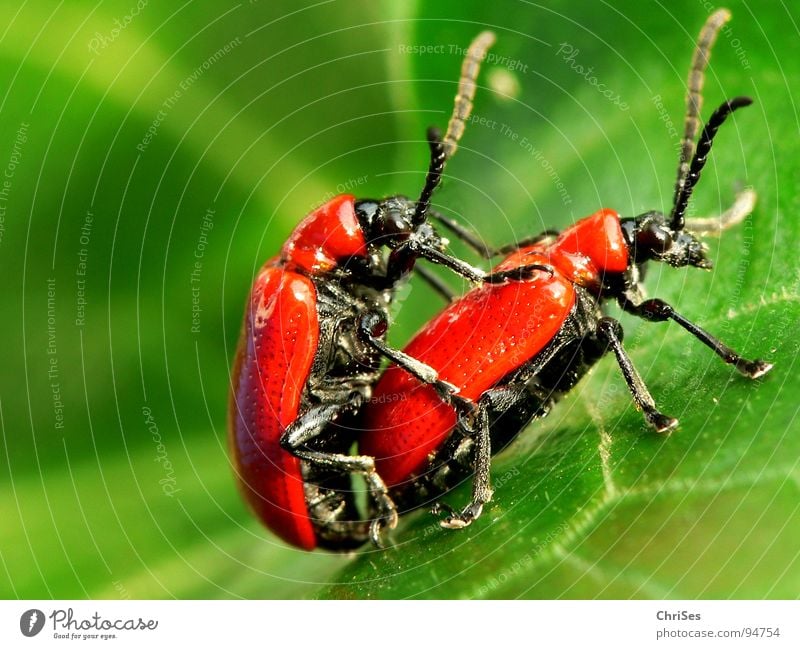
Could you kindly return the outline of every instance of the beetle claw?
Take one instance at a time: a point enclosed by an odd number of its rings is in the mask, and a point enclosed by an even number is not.
[[[439,515],[443,511],[447,512],[451,516],[456,516],[457,514],[456,510],[449,505],[445,503],[440,502],[436,502],[431,508],[430,512],[434,515]]]
[[[383,528],[393,529],[397,526],[398,518],[396,511],[392,511],[392,512],[383,517],[374,519],[370,524],[370,539],[374,546],[379,549],[383,549],[386,547],[382,537],[382,532]]]
[[[437,503],[431,508],[431,513],[438,514],[443,511],[447,512],[447,516],[438,522],[443,529],[462,529],[470,525],[481,513],[483,507],[482,504],[472,503],[459,512],[448,505],[444,503]]]
[[[656,432],[664,434],[668,433],[675,429],[678,425],[679,421],[675,418],[664,415],[657,412],[647,417],[648,423],[655,428]]]
[[[460,514],[453,516],[449,516],[439,522],[442,528],[455,530],[462,529],[470,525],[474,521],[476,517],[466,510]]]
[[[369,535],[372,543],[376,548],[382,549],[385,547],[382,541],[381,534],[381,529],[380,520],[377,519],[372,521],[370,525],[370,531]]]
[[[434,387],[441,398],[448,401],[453,399],[461,390],[455,385],[449,382],[441,380],[436,380],[431,382]]]
[[[475,402],[468,398],[460,396],[460,388],[448,381],[438,380],[432,384],[441,399],[456,410],[463,421],[468,422],[473,420],[478,407]]]
[[[448,517],[440,521],[440,526],[445,529],[449,529],[453,530],[462,529],[468,526],[472,521],[471,519],[464,518],[456,516],[458,517]]]
[[[374,546],[381,549],[385,547],[381,535],[383,528],[394,529],[398,523],[398,516],[395,504],[388,494],[384,491],[375,494],[376,506],[378,511],[376,516],[371,522],[369,536]]]
[[[745,376],[752,379],[760,378],[766,374],[773,368],[773,364],[762,360],[749,361],[743,360],[736,364],[736,369]]]

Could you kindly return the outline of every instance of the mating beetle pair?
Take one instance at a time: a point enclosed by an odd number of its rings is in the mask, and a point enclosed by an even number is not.
[[[471,106],[479,64],[494,37],[486,31],[472,45],[465,60],[452,119],[442,140],[434,129],[429,132],[431,162],[420,198],[415,201],[397,196],[381,200],[357,200],[352,195],[337,196],[306,217],[295,229],[277,257],[267,262],[255,279],[246,310],[234,368],[229,414],[230,439],[244,497],[266,524],[288,542],[310,550],[320,544],[342,548],[363,543],[369,534],[377,544],[380,525],[395,526],[397,513],[371,457],[348,455],[353,440],[341,430],[370,396],[384,357],[399,364],[426,382],[436,381],[435,372],[384,343],[391,303],[398,287],[421,257],[445,266],[473,281],[496,283],[525,274],[525,268],[486,273],[446,253],[445,242],[427,222],[432,193],[439,184],[446,159],[454,153]],[[351,473],[362,473],[369,484],[371,520],[368,526],[357,517],[349,485]],[[438,381],[440,396],[449,402],[459,401],[454,388]],[[435,275],[423,274],[438,286]]]
[[[448,512],[441,524],[455,529],[471,523],[491,496],[490,463],[492,452],[506,445],[534,418],[543,416],[609,349],[614,353],[635,401],[648,423],[661,433],[673,429],[678,421],[661,413],[622,346],[621,326],[601,311],[601,302],[614,299],[627,312],[655,321],[673,320],[751,379],[770,370],[769,363],[744,359],[660,300],[643,300],[640,281],[647,262],[662,261],[674,266],[710,267],[703,244],[686,227],[685,210],[719,127],[731,113],[751,101],[743,96],[724,103],[715,111],[697,139],[704,70],[715,38],[730,13],[719,9],[702,29],[690,71],[686,121],[673,206],[669,215],[651,211],[635,218],[622,218],[612,210],[602,209],[559,234],[549,232],[498,250],[487,250],[470,231],[430,210],[430,196],[438,184],[446,158],[453,153],[470,110],[479,63],[494,38],[486,31],[472,43],[464,63],[454,113],[443,141],[431,132],[431,164],[420,200],[355,201],[351,196],[337,197],[311,215],[294,231],[279,258],[268,263],[257,277],[247,310],[235,368],[231,407],[231,439],[244,495],[264,522],[288,542],[308,550],[318,546],[347,550],[370,538],[378,544],[382,525],[395,526],[397,512],[420,507],[472,474],[474,493],[466,508]],[[399,282],[413,270],[418,257],[442,264],[479,285],[435,317],[401,353],[384,343],[389,306]],[[443,240],[426,220],[429,216],[487,257],[509,255],[488,275],[446,253]],[[353,472],[365,475],[371,493],[366,516],[360,516],[351,486]],[[719,223],[720,228],[741,220],[752,208],[752,194],[744,193]],[[426,272],[422,275],[444,294],[446,286]],[[381,358],[394,362],[379,380]],[[357,440],[359,455],[349,454]]]

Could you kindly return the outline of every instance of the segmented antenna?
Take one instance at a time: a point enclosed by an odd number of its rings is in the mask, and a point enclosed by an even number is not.
[[[495,43],[495,34],[490,31],[483,31],[473,40],[468,49],[462,65],[458,88],[454,104],[454,109],[444,137],[444,152],[446,158],[450,158],[457,149],[458,143],[465,129],[465,122],[471,113],[476,89],[476,81],[482,60],[486,57],[488,49]]]
[[[670,226],[675,232],[684,228],[684,214],[693,189],[707,160],[707,156],[710,151],[717,131],[731,113],[739,108],[752,104],[752,98],[741,96],[725,102],[714,111],[701,134],[684,182],[676,197],[670,221]]]
[[[443,139],[439,130],[433,127],[428,129],[427,134],[431,155],[430,162],[423,189],[416,205],[412,223],[417,226],[422,223],[426,218],[433,192],[440,183],[445,163],[457,150],[458,143],[465,129],[465,122],[471,113],[476,89],[476,81],[482,61],[485,57],[488,50],[495,42],[495,34],[490,31],[483,31],[470,44],[463,62],[454,107],[445,135]]]
[[[702,91],[705,78],[705,70],[709,62],[711,51],[721,28],[730,20],[731,14],[729,10],[722,8],[712,14],[706,21],[699,34],[697,43],[692,60],[687,81],[688,90],[686,100],[686,111],[680,157],[677,174],[673,203],[676,204],[685,184],[689,170],[689,162],[692,158],[695,148],[695,140],[700,123],[699,116],[702,108],[703,100]]]
[[[434,127],[429,127],[427,131],[427,137],[430,149],[430,161],[428,170],[426,175],[425,184],[416,205],[414,215],[412,219],[412,223],[415,227],[425,221],[433,192],[440,183],[446,160],[445,150],[440,130]]]

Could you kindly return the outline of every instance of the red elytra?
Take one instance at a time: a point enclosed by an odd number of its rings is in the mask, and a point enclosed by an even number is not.
[[[434,127],[428,128],[429,165],[418,200],[395,194],[380,200],[343,195],[335,197],[299,223],[282,248],[280,257],[263,268],[252,290],[233,371],[230,410],[230,441],[245,496],[265,524],[289,542],[304,548],[323,547],[345,550],[371,539],[378,544],[381,526],[396,526],[397,512],[371,458],[346,455],[352,442],[340,433],[370,395],[384,359],[400,363],[419,376],[428,376],[428,369],[387,345],[383,339],[389,323],[393,298],[421,257],[475,282],[501,280],[446,253],[446,242],[428,222],[433,193],[440,184],[446,161],[454,154],[470,113],[480,62],[495,39],[492,32],[480,32],[466,51],[451,118],[444,136]],[[364,518],[355,514],[361,505],[347,486],[352,475],[363,475],[370,491]],[[437,288],[438,279],[427,278]]]
[[[365,257],[367,253],[366,241],[355,211],[355,196],[344,194],[335,197],[308,215],[295,229],[283,247],[281,253],[281,261],[289,268],[294,267],[310,273],[328,272],[334,269],[340,259],[357,256]]]
[[[289,543],[308,549],[315,548],[315,536],[308,516],[299,459],[280,447],[280,438],[288,425],[297,418],[303,387],[308,377],[316,350],[319,332],[315,288],[307,278],[282,268],[264,267],[256,278],[248,307],[234,373],[238,380],[231,394],[237,406],[230,409],[233,419],[230,426],[232,452],[236,460],[241,490],[246,500],[264,523]]]
[[[307,550],[316,547],[315,533],[308,514],[299,459],[280,446],[281,435],[298,416],[303,390],[308,380],[318,345],[319,329],[316,288],[311,280],[296,270],[310,274],[327,272],[335,268],[337,259],[366,254],[366,244],[355,213],[353,195],[341,195],[332,199],[307,216],[294,231],[283,248],[280,259],[269,260],[256,276],[247,305],[240,344],[234,365],[230,413],[230,445],[236,464],[241,490],[246,500],[262,521],[285,541]]]
[[[529,280],[509,284],[480,286],[452,304],[426,325],[405,348],[406,353],[436,369],[440,379],[458,386],[463,397],[474,399],[541,351],[560,330],[574,303],[576,285],[591,291],[598,289],[604,274],[625,272],[629,263],[628,250],[621,230],[619,215],[612,210],[603,209],[566,229],[554,242],[534,244],[512,253],[496,269],[503,270],[537,263],[552,266],[555,272],[537,271]],[[365,408],[359,452],[374,456],[379,473],[390,486],[397,486],[424,470],[429,458],[444,442],[456,423],[455,410],[441,400],[431,386],[423,385],[403,369],[392,365],[374,388],[373,401],[381,406]]]

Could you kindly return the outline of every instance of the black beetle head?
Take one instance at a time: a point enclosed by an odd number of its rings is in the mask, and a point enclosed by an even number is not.
[[[671,227],[663,213],[651,211],[634,218],[622,219],[621,225],[630,253],[632,262],[637,265],[653,260],[664,262],[675,267],[690,266],[707,269],[713,265],[706,255],[707,247],[693,235],[683,230],[676,230]]]
[[[683,151],[678,168],[678,177],[672,210],[668,219],[663,213],[655,211],[645,213],[637,217],[622,220],[622,229],[631,254],[632,264],[641,264],[651,260],[663,261],[675,267],[690,266],[701,268],[711,268],[711,263],[706,256],[707,247],[693,235],[685,231],[685,212],[694,188],[707,161],[717,131],[731,113],[740,108],[752,104],[752,99],[741,96],[722,103],[713,113],[704,127],[696,145],[690,141],[688,151]],[[687,120],[697,119],[688,113]],[[692,154],[689,162],[687,154]]]
[[[403,197],[395,196],[380,201],[372,200],[361,200],[356,203],[356,212],[367,242],[371,246],[384,246],[393,249],[408,238],[417,228],[413,220],[415,204]]]

